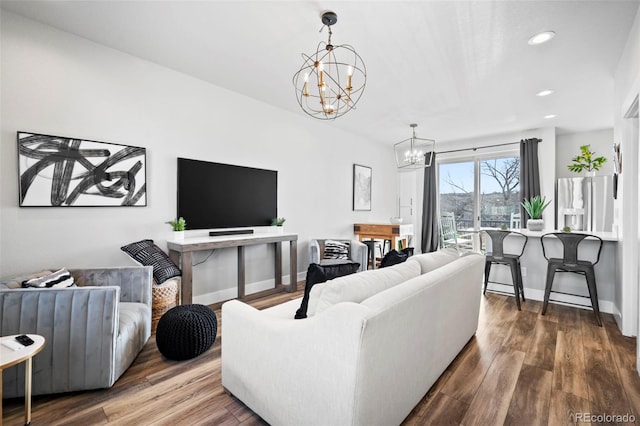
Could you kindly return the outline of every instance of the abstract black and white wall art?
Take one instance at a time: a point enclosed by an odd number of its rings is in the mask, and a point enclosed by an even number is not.
[[[147,206],[146,188],[146,152],[145,148],[79,139],[22,132],[18,132],[18,140],[19,202],[21,207],[33,206],[62,207],[85,206]]]
[[[371,198],[372,176],[372,168],[356,164],[355,164],[353,166],[353,210],[356,211],[362,210],[367,211],[371,211]]]

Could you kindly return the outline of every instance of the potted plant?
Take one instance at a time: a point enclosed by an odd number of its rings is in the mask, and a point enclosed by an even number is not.
[[[281,233],[283,232],[283,228],[282,227],[284,223],[287,220],[283,217],[279,218],[273,218],[271,224],[271,225],[276,227],[275,229],[277,233]]]
[[[592,174],[599,170],[606,161],[606,158],[602,156],[596,158],[594,152],[590,151],[590,145],[580,145],[581,154],[577,156],[572,159],[573,163],[568,165],[568,169],[573,172],[578,173],[585,171],[589,174]]]
[[[542,218],[543,212],[546,208],[552,201],[547,202],[545,197],[541,197],[537,195],[529,200],[524,200],[521,204],[529,216],[530,218],[527,222],[527,228],[531,231],[541,231],[544,227],[544,222]]]
[[[170,224],[174,232],[174,240],[176,240],[180,241],[184,240],[184,233],[186,226],[186,222],[184,218],[182,217],[177,218],[179,219],[172,220],[165,223]]]

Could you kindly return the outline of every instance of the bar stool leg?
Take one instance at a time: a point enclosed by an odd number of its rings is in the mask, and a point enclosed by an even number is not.
[[[595,275],[593,268],[589,270],[585,271],[585,275],[592,305],[598,326],[602,327],[602,323],[600,315],[596,284]]]
[[[486,261],[485,263],[484,282],[484,286],[483,295],[486,294],[487,287],[492,263],[490,261]]]
[[[511,270],[512,280],[516,302],[516,303],[518,310],[521,310],[520,295],[520,286],[519,281],[517,275],[518,267],[517,269],[517,264],[514,262],[510,262],[509,265]]]
[[[545,287],[545,292],[543,304],[542,315],[545,315],[547,308],[550,296],[551,289],[556,270],[550,263],[547,269],[547,275]]]
[[[526,301],[525,300],[522,275],[521,266],[519,259],[517,261],[517,266],[518,282],[520,287],[520,291],[522,299],[522,301]]]

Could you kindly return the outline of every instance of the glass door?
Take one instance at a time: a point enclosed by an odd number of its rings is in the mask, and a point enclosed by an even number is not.
[[[517,229],[521,228],[520,207],[520,157],[504,157],[479,160],[479,193],[478,206],[480,227],[501,228]]]

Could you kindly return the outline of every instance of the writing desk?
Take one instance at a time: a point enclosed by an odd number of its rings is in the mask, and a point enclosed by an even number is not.
[[[173,240],[167,242],[170,258],[181,267],[182,272],[181,287],[181,304],[192,304],[192,252],[225,248],[237,247],[238,254],[237,256],[238,278],[237,286],[239,299],[247,299],[245,293],[245,246],[261,244],[275,244],[275,288],[250,295],[252,297],[264,295],[285,288],[282,284],[282,242],[289,241],[290,247],[290,284],[284,289],[288,292],[295,291],[297,282],[297,234],[283,233],[260,233],[254,234],[208,237],[186,238],[182,241]]]

